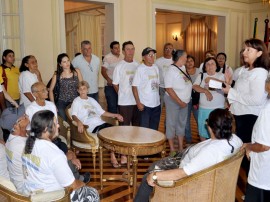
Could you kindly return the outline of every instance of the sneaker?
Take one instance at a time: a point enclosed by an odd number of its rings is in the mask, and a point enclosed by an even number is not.
[[[92,175],[88,172],[87,172],[82,175],[83,177],[83,181],[86,185],[89,181],[90,183],[91,176]]]

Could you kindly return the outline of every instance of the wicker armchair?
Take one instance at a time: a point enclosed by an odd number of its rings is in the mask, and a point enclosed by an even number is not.
[[[3,202],[48,202],[52,201],[57,202],[70,202],[70,196],[71,190],[65,189],[66,190],[52,192],[37,194],[36,195],[27,197],[20,194],[0,184],[0,201]]]
[[[93,166],[95,170],[96,164],[96,153],[98,152],[99,144],[99,140],[96,133],[89,133],[87,130],[88,126],[86,126],[84,127],[84,131],[81,133],[78,132],[77,123],[74,121],[73,121],[70,109],[71,105],[69,105],[66,109],[66,113],[70,127],[71,137],[71,141],[70,143],[71,147],[75,150],[92,153],[93,162]],[[107,117],[102,117],[102,118],[104,121],[113,125],[117,125],[118,123],[115,119],[105,118]]]
[[[186,177],[180,180],[174,181],[159,181],[157,186],[154,187],[154,191],[150,199],[151,202],[162,202],[166,201],[175,202],[182,201],[189,202],[193,201],[208,202],[234,202],[235,198],[236,188],[239,171],[242,159],[245,151],[241,150],[234,155],[228,159],[208,168],[194,174]]]

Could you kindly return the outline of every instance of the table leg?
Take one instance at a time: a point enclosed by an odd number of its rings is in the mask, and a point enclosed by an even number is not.
[[[138,160],[136,155],[134,156],[133,157],[133,196],[134,198],[136,194],[136,190],[137,186],[136,188],[137,184],[136,186],[137,182],[137,168]]]
[[[100,173],[100,179],[101,191],[103,188],[103,147],[101,146],[99,146],[99,159]]]
[[[166,151],[164,150],[162,150],[161,155],[162,158],[164,158],[166,154]]]

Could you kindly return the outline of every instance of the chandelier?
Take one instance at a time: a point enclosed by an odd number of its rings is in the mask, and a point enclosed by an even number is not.
[[[266,3],[270,4],[270,0],[262,0],[263,4],[267,4]]]

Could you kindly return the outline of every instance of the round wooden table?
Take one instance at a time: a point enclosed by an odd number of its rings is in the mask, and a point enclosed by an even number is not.
[[[133,189],[133,196],[136,192],[137,176],[137,167],[138,161],[137,156],[143,156],[156,154],[161,152],[162,157],[166,156],[165,155],[166,141],[166,136],[162,133],[158,131],[146,128],[134,126],[113,126],[115,127],[106,128],[99,131],[98,134],[99,141],[100,177],[101,189],[103,189],[103,181],[106,181],[106,179],[103,179],[103,148],[128,156],[128,165],[127,163],[128,172],[128,176],[127,180],[129,187],[132,179]],[[132,157],[133,173],[133,178],[130,177],[130,157]]]

